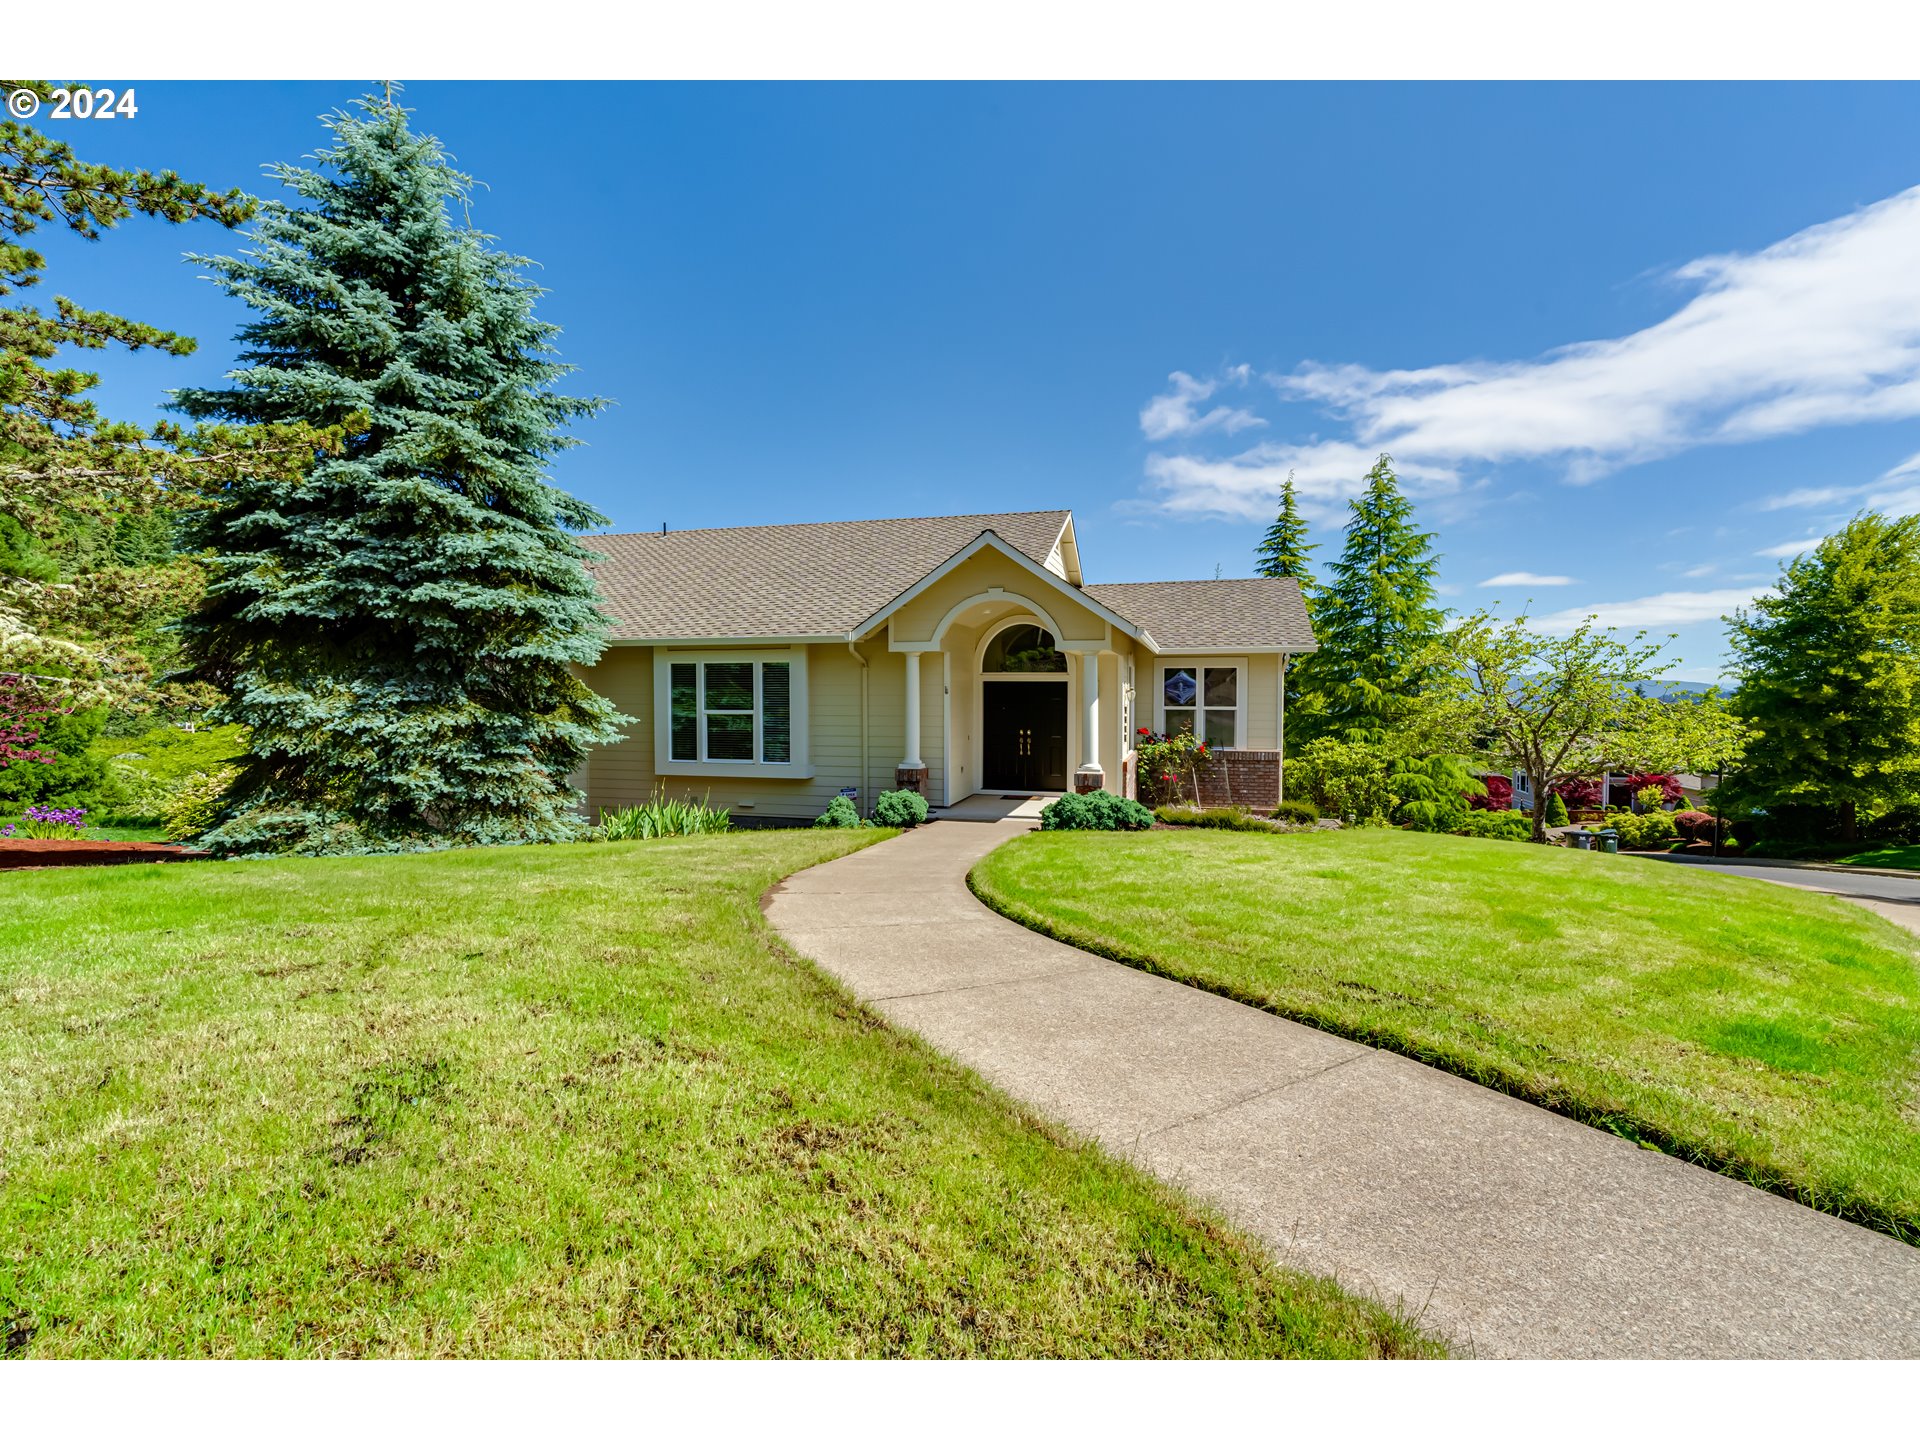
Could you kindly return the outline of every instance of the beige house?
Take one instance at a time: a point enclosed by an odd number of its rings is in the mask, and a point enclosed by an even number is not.
[[[633,720],[624,743],[596,750],[577,780],[591,814],[643,800],[661,783],[672,794],[708,795],[745,823],[811,820],[839,793],[855,798],[864,814],[883,789],[917,788],[937,810],[977,793],[1035,795],[1075,788],[1135,794],[1135,731],[1196,729],[1222,756],[1207,784],[1238,803],[1270,806],[1279,799],[1286,659],[1316,648],[1296,584],[1289,580],[1253,579],[1087,585],[1070,512],[1044,511],[596,536],[588,539],[613,638],[587,681]]]

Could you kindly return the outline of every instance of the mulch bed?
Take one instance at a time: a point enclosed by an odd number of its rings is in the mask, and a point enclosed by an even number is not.
[[[0,870],[82,865],[173,862],[205,858],[206,852],[177,845],[149,842],[89,840],[42,840],[20,837],[0,838]]]

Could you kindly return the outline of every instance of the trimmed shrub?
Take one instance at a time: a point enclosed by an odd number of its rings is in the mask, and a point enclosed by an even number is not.
[[[1143,830],[1151,827],[1155,815],[1143,805],[1102,789],[1086,794],[1065,794],[1042,809],[1040,818],[1042,830]]]
[[[1621,849],[1647,850],[1664,848],[1679,837],[1673,814],[1665,811],[1656,810],[1640,815],[1624,813],[1609,816],[1605,824],[1618,832]]]
[[[1274,826],[1268,821],[1255,816],[1243,809],[1232,807],[1203,808],[1185,805],[1166,805],[1153,810],[1153,817],[1169,825],[1199,828],[1212,828],[1242,831],[1274,832]]]
[[[1680,837],[1690,842],[1713,840],[1715,821],[1713,816],[1698,810],[1673,811],[1672,818]]]
[[[1554,827],[1564,826],[1570,823],[1566,803],[1558,793],[1550,794],[1547,812],[1547,825]]]
[[[853,800],[845,796],[835,796],[829,803],[826,810],[813,821],[813,828],[860,828],[864,823]]]
[[[1287,800],[1281,802],[1272,812],[1272,818],[1279,821],[1300,824],[1316,824],[1322,816],[1319,810],[1312,802],[1301,800]]]
[[[926,821],[929,811],[927,801],[917,792],[905,788],[881,793],[875,803],[873,818],[877,825],[908,829]]]
[[[1522,812],[1509,810],[1505,811],[1469,811],[1449,833],[1475,838],[1523,842],[1532,839],[1531,819]]]

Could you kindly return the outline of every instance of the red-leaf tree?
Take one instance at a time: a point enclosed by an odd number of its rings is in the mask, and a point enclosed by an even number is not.
[[[1470,808],[1480,810],[1506,810],[1511,808],[1513,785],[1507,776],[1495,773],[1489,773],[1479,777],[1485,789],[1485,794],[1468,794],[1465,799]]]
[[[29,678],[15,674],[0,674],[0,770],[19,762],[51,764],[58,758],[53,751],[39,748],[37,744],[47,719],[63,711],[52,703]]]
[[[1569,810],[1586,810],[1602,808],[1602,785],[1600,780],[1589,777],[1574,777],[1557,782],[1552,787],[1552,793],[1559,795]]]
[[[1666,773],[1648,772],[1636,772],[1620,777],[1620,782],[1626,786],[1631,794],[1637,795],[1643,788],[1658,787],[1661,791],[1662,804],[1677,802],[1684,797],[1684,789],[1674,775]]]

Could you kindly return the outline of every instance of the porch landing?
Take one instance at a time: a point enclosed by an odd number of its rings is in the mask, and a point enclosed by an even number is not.
[[[1042,808],[1059,797],[1058,792],[1038,792],[1030,794],[979,792],[949,806],[930,810],[930,818],[990,823],[1011,819],[1037,821]]]

